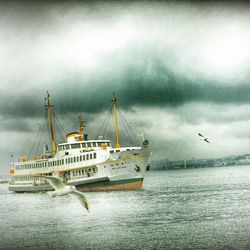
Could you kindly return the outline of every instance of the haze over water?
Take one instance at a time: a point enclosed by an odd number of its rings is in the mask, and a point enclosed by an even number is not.
[[[46,193],[26,194],[16,194],[8,191],[6,184],[0,185],[0,226],[0,249],[250,249],[250,166],[238,166],[232,167],[159,171],[151,171],[146,174],[143,191],[104,192],[86,193],[91,205],[89,214],[84,210],[79,202],[72,197],[61,197],[51,198]]]

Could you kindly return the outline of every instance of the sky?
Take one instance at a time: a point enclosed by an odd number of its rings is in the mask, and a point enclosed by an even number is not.
[[[19,156],[42,152],[42,146],[49,137],[44,132],[40,144],[36,137],[44,119],[44,98],[48,89],[55,109],[56,116],[66,133],[78,130],[78,116],[82,115],[86,123],[86,129],[90,139],[96,136],[111,106],[112,94],[116,93],[118,106],[135,136],[142,128],[152,148],[153,160],[162,159],[177,160],[197,158],[214,158],[239,154],[249,154],[250,147],[250,6],[247,2],[235,1],[105,1],[93,2],[71,1],[1,1],[0,6],[0,136],[0,173],[7,173],[10,161],[16,161]],[[119,117],[120,144],[127,147],[130,143],[121,118]],[[107,136],[114,141],[112,120],[108,123]],[[206,135],[212,143],[208,144],[199,140],[198,133]],[[57,142],[63,142],[60,134],[56,126]]]

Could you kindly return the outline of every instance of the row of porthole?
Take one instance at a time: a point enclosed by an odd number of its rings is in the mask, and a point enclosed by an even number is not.
[[[121,165],[125,164],[123,163],[122,161]],[[117,166],[120,164],[116,163]],[[111,164],[112,167],[115,165]],[[106,168],[106,166],[103,167]]]

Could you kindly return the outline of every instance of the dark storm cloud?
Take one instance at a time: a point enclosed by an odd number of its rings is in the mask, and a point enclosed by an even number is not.
[[[154,77],[150,76],[145,76],[137,77],[142,73],[128,72],[121,78],[116,80],[104,82],[99,82],[95,79],[87,84],[83,79],[75,78],[72,80],[66,79],[60,83],[62,87],[52,91],[52,100],[56,107],[57,112],[60,114],[85,112],[88,113],[97,113],[107,109],[111,106],[112,94],[114,91],[117,95],[119,104],[123,109],[130,109],[135,106],[161,107],[170,106],[180,106],[192,102],[201,102],[221,104],[245,104],[250,102],[250,84],[229,84],[209,82],[205,80],[200,80],[199,82],[191,81],[166,70],[162,67],[157,69]],[[46,93],[35,93],[35,90],[31,90],[36,94],[32,95],[27,94],[19,95],[15,95],[11,93],[2,98],[1,103],[0,113],[8,117],[32,117],[41,116],[44,103],[43,97]]]

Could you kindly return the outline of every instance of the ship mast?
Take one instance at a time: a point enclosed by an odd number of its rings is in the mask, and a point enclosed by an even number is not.
[[[80,138],[79,138],[81,142],[83,139],[83,132],[85,127],[83,118],[81,117],[83,116],[79,116],[78,118],[80,127],[79,131],[80,135]]]
[[[51,141],[52,155],[54,156],[56,152],[56,145],[54,135],[53,122],[52,111],[52,107],[53,107],[50,103],[50,96],[48,90],[47,93],[47,107],[46,105],[48,112],[50,126],[51,136]]]
[[[113,95],[113,104],[114,120],[115,133],[116,141],[116,148],[120,148],[121,147],[119,143],[118,128],[118,123],[117,114],[117,110],[116,97],[114,92]]]

